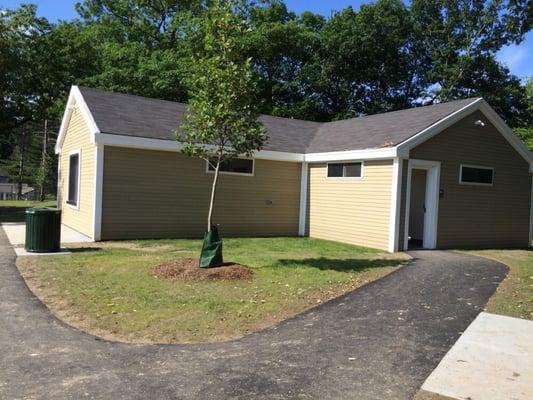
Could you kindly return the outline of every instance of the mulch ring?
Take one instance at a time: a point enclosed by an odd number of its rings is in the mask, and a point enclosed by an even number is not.
[[[248,267],[238,264],[228,262],[219,267],[207,268],[199,268],[199,264],[198,260],[192,259],[180,259],[162,263],[152,269],[152,273],[156,278],[168,280],[252,280],[256,273]]]

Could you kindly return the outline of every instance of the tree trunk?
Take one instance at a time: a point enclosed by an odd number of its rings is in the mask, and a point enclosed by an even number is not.
[[[219,175],[220,163],[220,157],[218,160],[215,168],[213,181],[212,186],[211,196],[208,215],[207,228],[207,232],[211,231],[212,224],[212,220],[214,205],[217,184]]]

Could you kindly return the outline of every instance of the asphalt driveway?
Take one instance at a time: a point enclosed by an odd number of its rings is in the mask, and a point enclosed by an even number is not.
[[[133,345],[103,341],[67,326],[56,319],[28,289],[15,266],[15,255],[0,228],[0,398],[9,399],[252,399],[410,399],[462,332],[478,314],[507,272],[507,268],[499,263],[471,256],[439,251],[411,253],[415,261],[384,278],[272,328],[229,343],[189,345]]]

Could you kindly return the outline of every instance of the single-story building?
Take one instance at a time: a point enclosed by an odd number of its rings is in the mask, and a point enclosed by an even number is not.
[[[308,236],[395,251],[414,246],[426,248],[483,247],[523,247],[531,245],[532,155],[506,124],[481,97],[326,123],[321,123],[269,116],[260,117],[268,133],[268,143],[250,159],[234,160],[225,164],[217,194],[215,217],[223,236]],[[58,195],[64,224],[96,240],[179,237],[201,237],[205,230],[212,173],[204,161],[180,155],[175,135],[184,117],[186,104],[72,86],[56,146],[59,157],[59,180]]]

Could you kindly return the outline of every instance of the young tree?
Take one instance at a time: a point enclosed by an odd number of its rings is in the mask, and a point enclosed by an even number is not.
[[[245,56],[242,46],[244,36],[248,32],[244,20],[232,11],[232,3],[220,0],[214,0],[212,6],[202,19],[201,24],[203,31],[203,48],[200,53],[195,55],[188,81],[189,85],[189,110],[186,121],[181,127],[182,131],[177,134],[177,140],[183,144],[181,151],[186,155],[203,159],[211,165],[214,170],[207,222],[208,235],[213,229],[213,213],[217,186],[221,164],[225,161],[236,158],[252,156],[254,152],[261,149],[266,139],[265,131],[258,118],[254,73],[250,59]],[[209,236],[204,241],[204,249]],[[202,266],[216,266],[211,264]]]

